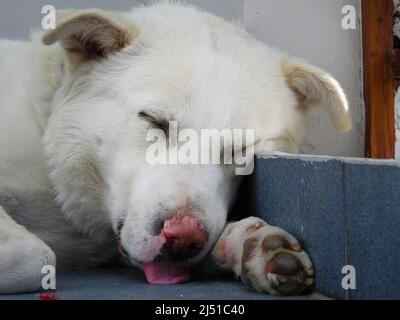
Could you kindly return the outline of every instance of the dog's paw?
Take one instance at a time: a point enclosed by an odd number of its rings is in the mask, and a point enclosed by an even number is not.
[[[298,245],[294,245],[278,230],[269,231],[267,225],[245,241],[243,248],[240,277],[243,283],[250,285],[260,292],[266,292],[277,295],[297,295],[302,293],[314,284],[314,271],[310,260],[308,256]]]
[[[228,225],[213,251],[213,256],[221,267],[232,270],[241,278],[242,282],[251,286],[258,291],[278,295],[295,295],[300,294],[311,288],[314,283],[314,272],[310,258],[301,248],[297,240],[290,234],[279,228],[270,226],[259,218],[249,218],[244,220]]]

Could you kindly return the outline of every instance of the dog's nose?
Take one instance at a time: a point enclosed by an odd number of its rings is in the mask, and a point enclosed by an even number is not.
[[[175,260],[189,259],[197,255],[204,247],[207,240],[207,234],[202,224],[196,219],[190,216],[176,216],[164,222],[164,226],[162,233],[166,240],[166,241],[162,249],[167,255]]]

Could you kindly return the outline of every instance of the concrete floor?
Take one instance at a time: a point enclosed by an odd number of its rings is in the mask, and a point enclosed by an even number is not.
[[[195,281],[190,283],[173,286],[162,286],[148,285],[143,274],[140,270],[129,268],[122,269],[100,269],[62,273],[57,273],[57,290],[56,295],[58,300],[278,300],[282,299],[287,300],[309,300],[328,299],[320,294],[314,294],[310,296],[294,297],[274,297],[267,295],[258,294],[251,289],[243,285],[238,281],[227,279],[220,280],[216,279]],[[19,295],[12,295],[0,296],[0,300],[38,300],[38,294],[23,294]]]

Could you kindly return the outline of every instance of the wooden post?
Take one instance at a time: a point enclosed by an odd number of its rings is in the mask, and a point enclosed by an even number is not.
[[[398,72],[392,69],[394,53],[393,16],[394,7],[393,0],[362,0],[363,47],[364,67],[364,95],[366,106],[366,156],[371,158],[392,159],[395,157],[395,145],[396,141],[395,126],[395,109],[394,105],[395,95],[395,73]]]

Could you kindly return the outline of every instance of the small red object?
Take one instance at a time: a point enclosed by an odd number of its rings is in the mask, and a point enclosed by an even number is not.
[[[52,293],[40,293],[42,294],[38,294],[38,300],[46,301],[57,300],[59,299],[57,298],[56,294]]]

